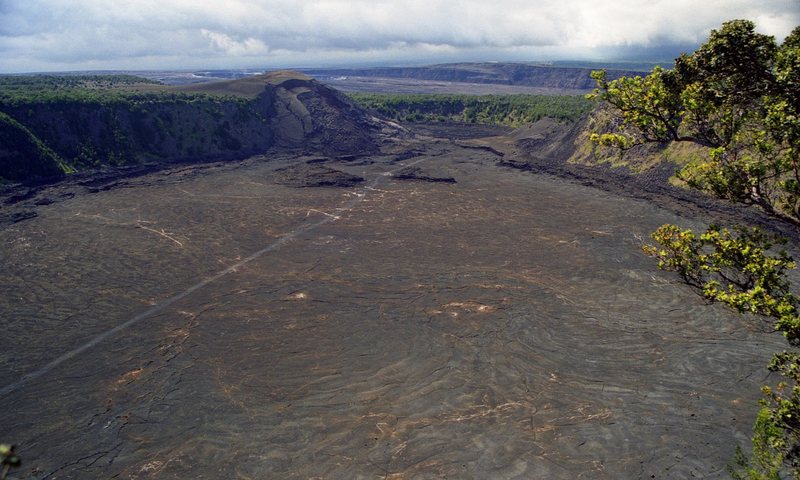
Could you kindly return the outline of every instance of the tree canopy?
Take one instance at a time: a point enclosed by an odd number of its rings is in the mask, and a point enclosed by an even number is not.
[[[655,68],[651,74],[608,81],[604,71],[592,72],[598,86],[590,97],[602,100],[621,121],[612,132],[594,134],[592,139],[601,144],[627,149],[642,143],[691,142],[707,148],[708,156],[684,167],[678,174],[691,186],[731,201],[758,205],[771,214],[800,224],[800,26],[779,46],[773,37],[757,33],[753,21],[734,20],[711,32],[709,40],[693,53],[681,55],[670,70]]]
[[[545,117],[572,123],[591,110],[591,103],[581,96],[555,96],[516,94],[510,95],[424,94],[380,94],[350,93],[350,97],[363,107],[375,110],[387,117],[400,121],[424,121],[428,122],[447,121],[503,125],[513,127],[535,122]]]

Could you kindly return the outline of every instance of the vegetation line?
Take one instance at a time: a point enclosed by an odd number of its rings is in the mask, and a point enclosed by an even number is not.
[[[566,122],[574,122],[592,109],[592,103],[582,96],[556,96],[519,94],[513,95],[484,95],[480,96],[461,94],[381,94],[349,93],[350,97],[363,107],[377,112],[396,121],[415,122],[438,122],[453,121],[471,123],[491,124],[516,127],[535,122],[546,117]]]

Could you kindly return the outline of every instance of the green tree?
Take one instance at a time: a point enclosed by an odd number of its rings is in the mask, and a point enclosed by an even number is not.
[[[707,156],[686,166],[678,173],[690,186],[734,202],[758,205],[770,214],[800,225],[800,85],[800,26],[779,47],[773,37],[757,33],[752,21],[734,20],[711,32],[708,41],[693,53],[680,55],[671,71],[657,68],[649,75],[608,81],[604,71],[592,72],[598,86],[590,97],[601,100],[622,121],[614,131],[593,134],[592,140],[600,144],[627,149],[643,143],[691,142],[706,148]]]
[[[16,446],[8,444],[0,444],[0,480],[4,480],[6,479],[11,468],[20,467],[21,461],[14,451]]]
[[[657,68],[647,76],[608,81],[604,71],[592,72],[598,86],[589,97],[600,101],[619,120],[610,131],[592,134],[592,141],[624,150],[643,143],[692,142],[705,148],[708,155],[683,167],[677,174],[693,187],[730,201],[759,206],[769,214],[800,226],[800,26],[779,46],[773,37],[757,33],[752,21],[734,20],[711,32],[709,40],[693,53],[680,55],[672,70]],[[800,299],[793,293],[785,273],[796,265],[784,250],[775,250],[781,241],[752,228],[736,227],[733,231],[713,226],[700,235],[673,225],[664,225],[651,235],[657,245],[644,245],[644,252],[658,259],[659,268],[677,272],[685,282],[697,288],[707,299],[724,304],[741,313],[757,314],[769,318],[788,341],[790,350],[776,353],[767,368],[781,378],[775,385],[762,387],[764,395],[754,427],[751,455],[738,451],[730,467],[731,476],[742,479],[777,479],[786,473],[800,479]]]
[[[748,459],[739,450],[731,466],[732,477],[742,479],[765,479],[780,478],[781,468],[788,469],[795,478],[800,478],[800,356],[797,351],[800,344],[800,299],[791,292],[791,286],[786,277],[786,272],[797,265],[784,250],[775,250],[786,241],[769,235],[756,228],[737,227],[732,231],[713,225],[701,235],[669,224],[661,227],[651,235],[659,246],[647,245],[643,247],[645,253],[656,258],[660,269],[677,272],[686,283],[698,289],[708,300],[721,303],[739,312],[759,315],[772,319],[775,329],[783,334],[792,349],[775,354],[767,369],[780,375],[781,379],[774,387],[766,386],[762,388],[764,395],[759,413],[753,429],[752,456]]]

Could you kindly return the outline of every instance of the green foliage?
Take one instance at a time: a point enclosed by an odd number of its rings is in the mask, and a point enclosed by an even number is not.
[[[104,89],[142,85],[159,85],[159,82],[136,76],[120,74],[113,74],[109,75],[0,75],[0,91],[4,92],[11,91],[21,91],[71,89],[100,88]]]
[[[18,455],[16,455],[14,445],[0,443],[0,465],[2,466],[0,470],[0,480],[4,480],[6,479],[11,468],[19,467],[21,465],[21,461]]]
[[[230,95],[178,92],[165,89],[148,92],[147,88],[160,83],[151,80],[131,75],[34,75],[30,76],[12,75],[0,75],[0,110],[6,110],[26,105],[76,103],[87,103],[106,106],[113,105],[125,105],[145,110],[149,105],[166,103],[181,104],[188,104],[200,102],[233,102],[239,104],[247,103],[246,99]]]
[[[741,448],[737,447],[734,458],[727,468],[729,475],[736,480],[781,480],[780,474],[783,463],[783,457],[780,451],[772,446],[775,440],[782,436],[782,429],[772,421],[772,415],[769,408],[765,406],[760,409],[753,427],[752,447],[753,453],[751,457],[746,456]]]
[[[153,82],[141,78],[121,75],[103,76],[41,76],[0,76],[0,176],[7,181],[22,181],[33,178],[51,176],[104,165],[126,165],[170,156],[180,158],[207,154],[196,142],[183,138],[178,126],[196,127],[201,124],[214,138],[212,143],[224,151],[240,151],[241,143],[221,124],[235,118],[243,122],[261,120],[252,99],[218,94],[188,93],[165,89],[148,90]]]
[[[763,411],[765,426],[762,433],[764,449],[774,453],[774,456],[782,458],[784,464],[788,464],[794,473],[795,477],[800,477],[800,357],[795,351],[789,352],[785,351],[774,355],[768,367],[770,371],[777,373],[784,379],[773,388],[765,385],[762,389],[765,396]],[[758,458],[758,450],[754,450],[754,457]]]
[[[10,92],[0,90],[0,109],[5,110],[33,105],[62,105],[68,103],[90,104],[101,106],[117,106],[122,105],[138,109],[147,110],[149,106],[168,104],[224,103],[228,102],[245,103],[246,99],[239,97],[214,95],[203,93],[168,92],[150,92],[94,89],[56,89],[54,90],[23,90]]]
[[[786,278],[787,270],[795,268],[796,264],[784,250],[774,251],[774,247],[784,244],[786,240],[773,237],[756,228],[737,227],[732,231],[713,225],[699,236],[690,230],[683,230],[674,225],[663,225],[651,235],[659,246],[645,245],[643,249],[645,253],[656,258],[660,269],[679,273],[687,283],[701,290],[706,299],[719,302],[739,312],[760,315],[775,319],[775,329],[781,331],[793,347],[800,344],[800,302],[790,291],[790,286]]]
[[[622,113],[623,124],[620,133],[596,135],[592,137],[594,141],[607,146],[615,146],[626,149],[639,144],[650,142],[665,142],[679,139],[678,128],[679,123],[678,108],[678,100],[669,86],[671,72],[656,66],[651,74],[644,77],[624,77],[608,82],[605,71],[594,71],[591,75],[598,86],[594,93],[587,95],[588,100],[601,99],[612,105]]]
[[[589,98],[603,101],[621,120],[616,131],[592,135],[593,142],[625,149],[644,143],[691,142],[709,148],[707,157],[685,167],[679,174],[690,186],[731,201],[758,205],[768,212],[800,225],[800,92],[800,26],[779,46],[773,37],[756,33],[754,23],[744,20],[734,20],[711,32],[709,40],[693,53],[680,55],[671,71],[656,67],[649,75],[608,81],[604,71],[592,72],[598,86]]]
[[[489,95],[485,96],[432,94],[373,94],[353,93],[349,96],[363,107],[374,110],[387,117],[399,121],[416,122],[423,121],[427,122],[450,121],[502,125],[515,127],[534,122],[546,117],[569,122],[575,121],[591,109],[591,103],[579,96],[507,95]]]
[[[723,304],[741,313],[755,314],[771,319],[776,330],[782,333],[792,347],[800,347],[800,300],[791,291],[786,273],[797,266],[784,250],[774,250],[778,246],[784,244],[785,240],[773,237],[756,228],[736,227],[733,232],[713,225],[699,236],[689,230],[683,230],[674,225],[663,225],[651,235],[658,245],[644,245],[643,249],[645,253],[656,258],[660,269],[677,272],[689,284],[698,289],[706,299]],[[750,479],[767,479],[780,478],[779,471],[789,468],[795,478],[800,478],[800,355],[795,351],[784,351],[774,355],[768,369],[782,378],[774,387],[763,386],[762,408],[755,424],[752,442],[752,457],[747,458],[740,450],[731,466],[733,478]]]
[[[752,453],[748,458],[739,447],[732,462],[727,468],[733,479],[750,480],[778,480],[788,475],[796,479],[800,477],[800,359],[795,352],[781,352],[774,356],[769,366],[770,370],[779,374],[783,379],[774,388],[766,386],[762,388],[765,398],[761,401],[762,405],[753,428]]]
[[[31,131],[9,116],[0,111],[0,178],[10,181],[18,181],[33,177],[52,177],[62,175],[73,171],[58,155],[49,148],[35,135]]]

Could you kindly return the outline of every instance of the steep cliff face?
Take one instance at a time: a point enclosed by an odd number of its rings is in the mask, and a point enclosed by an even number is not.
[[[243,103],[210,99],[156,98],[145,102],[119,102],[69,101],[23,105],[7,110],[8,114],[24,125],[44,143],[68,163],[79,169],[105,164],[116,165],[162,160],[221,157],[267,149],[273,142],[266,122],[252,106]]]
[[[47,177],[61,175],[67,171],[58,156],[51,150],[43,145],[41,141],[26,128],[4,113],[0,112],[0,172],[5,172],[6,178]]]
[[[589,167],[581,172],[593,170],[600,172],[614,171],[617,175],[638,177],[662,185],[669,183],[681,183],[675,176],[676,171],[685,165],[707,155],[707,151],[701,147],[688,143],[650,144],[639,145],[623,152],[615,148],[599,146],[590,141],[590,135],[595,132],[603,133],[611,130],[613,117],[601,108],[597,108],[573,124],[558,123],[548,120],[544,120],[517,130],[511,135],[514,145],[526,163],[532,166],[543,167],[543,171],[560,171],[566,166]]]
[[[331,155],[345,155],[371,152],[377,148],[376,133],[381,127],[378,122],[339,93],[303,75],[281,72],[199,88],[150,93],[103,96],[104,92],[1,103],[0,108],[13,122],[5,122],[0,150],[0,178],[16,181],[52,175],[73,168],[77,170],[105,165],[118,165],[153,162],[240,158],[273,150],[300,150]],[[42,144],[50,154],[31,156],[25,143],[27,137],[32,145]],[[53,163],[64,168],[52,169]]]

